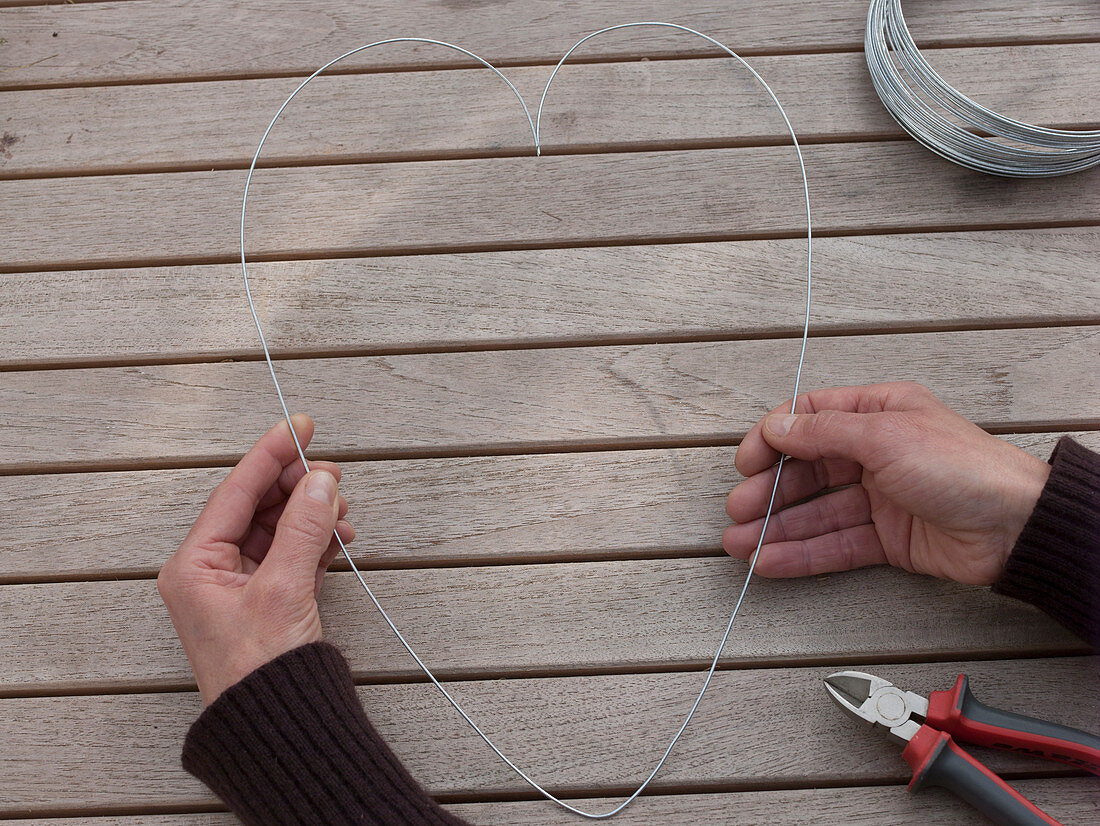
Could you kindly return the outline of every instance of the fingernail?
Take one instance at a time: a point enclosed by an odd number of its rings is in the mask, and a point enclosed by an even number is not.
[[[765,419],[765,428],[777,436],[785,436],[790,430],[797,417],[792,414],[773,414]]]
[[[334,502],[337,490],[337,484],[333,475],[326,471],[316,471],[311,473],[306,486],[306,495],[318,501],[330,505]]]

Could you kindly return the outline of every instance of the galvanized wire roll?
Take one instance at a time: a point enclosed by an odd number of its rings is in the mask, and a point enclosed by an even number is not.
[[[1015,177],[1052,177],[1080,171],[1100,164],[1100,130],[1077,131],[1040,127],[997,114],[949,86],[924,58],[914,42],[903,17],[900,0],[871,0],[865,34],[865,56],[874,87],[890,114],[911,135],[930,150],[962,166],[996,175]]]

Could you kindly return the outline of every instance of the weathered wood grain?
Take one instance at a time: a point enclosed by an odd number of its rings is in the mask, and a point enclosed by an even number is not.
[[[814,823],[877,826],[883,823],[924,825],[933,821],[940,826],[972,826],[976,816],[974,810],[945,791],[930,789],[914,797],[895,786],[828,788],[733,793],[644,795],[615,819],[618,824],[687,823],[709,826],[768,823],[777,826],[804,826],[808,812],[812,812]],[[1093,824],[1100,810],[1094,778],[1045,778],[1014,781],[1012,785],[1039,807],[1056,815],[1065,826]],[[445,807],[472,824],[522,826],[576,823],[576,818],[542,801],[451,804]],[[10,826],[231,826],[240,822],[229,813],[196,813],[188,814],[18,819],[9,821]],[[590,811],[604,811],[619,803],[619,798],[581,798],[571,802]]]
[[[351,520],[360,526],[361,536],[351,549],[358,565],[368,568],[399,568],[441,564],[487,564],[719,553],[721,531],[729,524],[723,508],[726,494],[740,478],[733,466],[735,448],[684,448],[680,449],[388,461],[345,464],[342,491],[351,504]],[[213,486],[226,474],[224,468],[0,477],[0,582],[35,580],[152,576],[180,542]],[[1060,433],[1006,435],[1006,439],[1045,460]],[[1100,451],[1100,431],[1070,433],[1080,443]],[[79,521],[42,516],[80,513]],[[333,567],[346,567],[341,557]]]
[[[0,106],[13,115],[4,123],[5,147],[0,154],[0,176],[84,174],[97,171],[141,171],[246,167],[271,116],[300,80],[283,78],[233,81],[36,90],[9,93],[0,97]],[[512,91],[487,71],[438,71],[321,77],[296,99],[266,142],[262,162],[268,165],[528,153],[532,137]],[[722,143],[789,142],[789,135],[774,105],[748,72],[735,63],[709,59],[575,65],[556,80],[542,121],[543,152]],[[994,110],[1031,122],[1080,128],[1100,122],[1100,62],[1094,43],[1006,48],[946,49],[931,56],[941,75]],[[756,57],[752,65],[774,88],[802,142],[906,135],[882,106],[869,81],[862,53]],[[551,71],[549,66],[509,68],[508,75],[534,106]]]
[[[0,732],[7,747],[0,755],[0,811],[30,811],[47,808],[211,804],[216,799],[179,766],[178,756],[184,732],[201,708],[197,694],[180,693],[1,700]],[[820,685],[829,667],[720,672],[676,752],[654,782],[654,791],[689,787],[746,790],[766,784],[806,786],[903,782],[910,773],[895,744],[841,714]],[[549,787],[580,796],[638,784],[689,708],[702,679],[699,672],[461,683],[453,685],[455,694],[500,746]],[[519,793],[525,789],[426,683],[360,688],[360,695],[378,730],[412,772],[433,794]],[[1100,674],[1095,656],[1063,659],[869,666],[870,670],[920,693],[948,687],[961,670],[969,675],[973,691],[985,703],[1084,728],[1094,727],[1100,695]],[[1058,765],[981,750],[980,758],[995,770],[1058,772]],[[911,812],[902,787],[893,788],[898,813]],[[1076,701],[1065,703],[1065,690],[1072,685]]]
[[[272,258],[507,247],[730,239],[803,233],[806,225],[797,164],[789,146],[265,169],[252,181],[247,247],[252,256]],[[231,261],[237,254],[242,172],[181,173],[4,181],[6,213],[0,227],[5,269],[77,268],[93,264]],[[1064,178],[1029,181],[984,176],[946,162],[912,142],[813,145],[804,149],[817,232],[852,234],[879,231],[1081,223],[1100,212],[1100,173],[1095,170]]]
[[[817,3],[777,0],[764,7],[744,0],[717,8],[685,7],[674,0],[653,0],[632,4],[628,13],[599,4],[543,3],[535,7],[517,0],[489,4],[458,2],[442,4],[422,0],[393,4],[335,4],[321,0],[251,0],[228,7],[217,0],[175,0],[155,3],[108,3],[4,9],[0,14],[0,27],[7,42],[0,56],[0,85],[13,86],[291,74],[306,74],[352,47],[387,37],[418,36],[452,41],[501,64],[554,62],[582,36],[605,26],[637,20],[668,20],[697,28],[742,53],[861,50],[866,7],[864,0],[826,0]],[[973,0],[953,0],[930,7],[914,3],[905,16],[919,44],[932,45],[1094,40],[1100,36],[1100,14],[1091,0],[1060,0],[1057,11],[1022,0],[991,5]],[[652,55],[718,53],[696,37],[668,32],[617,32],[588,44],[577,57],[611,59]],[[388,46],[344,62],[346,68],[405,68],[446,65],[471,65],[473,61],[436,46]]]
[[[699,667],[710,659],[740,589],[747,565],[724,556],[668,560],[639,560],[367,572],[364,576],[405,636],[437,673],[453,678]],[[1032,607],[988,591],[885,568],[870,569],[797,581],[756,579],[722,659],[729,664],[772,664],[784,661],[848,662],[858,658],[1005,657],[1089,651],[1086,645]],[[192,681],[190,670],[153,580],[134,580],[0,586],[0,631],[7,644],[0,652],[0,691],[23,693],[125,690],[188,686]],[[353,671],[370,680],[414,679],[420,672],[368,601],[353,573],[329,573],[320,605],[328,639],[350,651]]]
[[[804,239],[541,250],[256,263],[249,270],[268,344],[277,355],[387,352],[524,344],[758,336],[800,333],[806,248]],[[814,331],[1050,324],[1098,320],[1100,279],[1090,277],[1100,246],[1100,229],[1057,229],[818,238],[814,244],[816,280],[811,314]],[[2,277],[6,291],[0,322],[0,367],[101,365],[119,362],[256,357],[260,351],[237,264],[9,274]]]
[[[277,366],[290,408],[314,415],[321,425],[313,447],[321,455],[340,458],[388,458],[500,451],[523,452],[615,446],[683,446],[687,440],[730,441],[788,395],[800,343],[793,339],[451,353],[283,361]],[[8,412],[0,436],[0,468],[12,473],[87,468],[108,463],[115,469],[233,462],[278,416],[268,372],[262,361],[4,373],[0,388],[0,408]],[[921,381],[963,415],[982,424],[1004,428],[1092,429],[1098,423],[1099,377],[1095,369],[1099,330],[1094,326],[1038,329],[819,338],[812,341],[802,382],[804,388],[907,379]]]
[[[655,823],[689,823],[701,826],[719,826],[768,823],[777,826],[803,826],[810,811],[815,823],[874,826],[884,823],[924,825],[933,821],[940,826],[973,826],[976,816],[974,810],[945,791],[930,789],[916,796],[905,794],[897,785],[882,787],[854,787],[701,794],[660,794],[643,796],[615,819],[617,823],[635,826]],[[1045,778],[1013,781],[1012,785],[1039,807],[1056,815],[1065,826],[1092,825],[1100,811],[1096,781],[1091,778]],[[522,826],[576,823],[576,818],[542,801],[450,804],[445,807],[472,824]],[[229,813],[195,813],[188,814],[17,819],[8,822],[9,826],[234,826],[240,822]],[[614,807],[622,798],[580,798],[571,802],[590,811],[603,811]]]
[[[255,265],[262,312],[280,354],[307,357],[279,363],[294,405],[317,415],[319,455],[390,460],[349,464],[344,488],[371,528],[358,545],[371,582],[430,663],[450,678],[511,678],[453,684],[488,730],[553,787],[573,795],[609,795],[639,781],[686,711],[725,618],[745,565],[716,555],[722,500],[735,475],[726,445],[789,391],[802,247],[798,240],[695,243],[798,235],[802,227],[793,159],[780,134],[757,92],[723,60],[681,60],[572,66],[563,77],[543,134],[552,149],[616,154],[472,159],[521,152],[524,126],[482,72],[455,71],[462,58],[425,47],[376,53],[314,89],[271,143],[273,164],[348,164],[260,171],[249,234],[254,251],[271,258],[330,258]],[[233,265],[235,234],[243,162],[267,113],[305,71],[371,37],[413,33],[455,39],[506,64],[551,62],[580,34],[611,22],[604,4],[354,3],[164,0],[0,9],[0,88],[83,87],[0,92],[0,177],[191,169],[196,172],[8,181],[0,183],[1,314],[0,473],[85,470],[91,473],[0,477],[0,581],[92,577],[99,581],[0,585],[0,818],[37,817],[53,822],[229,824],[226,814],[143,815],[219,805],[177,762],[183,733],[200,708],[194,692],[53,696],[59,693],[189,689],[191,675],[150,576],[174,546],[224,467],[278,417],[263,364],[121,365],[257,355]],[[994,428],[1099,428],[1095,256],[1097,216],[1096,173],[1040,184],[993,180],[954,168],[907,142],[834,143],[899,135],[872,96],[859,55],[865,0],[728,5],[708,10],[651,0],[630,16],[675,18],[757,53],[805,138],[830,143],[807,150],[817,229],[843,236],[819,243],[815,326],[830,333],[895,332],[812,340],[806,386],[905,378],[921,379],[967,416]],[[966,669],[981,700],[1091,728],[1100,708],[1100,659],[1080,656],[1087,648],[1033,608],[974,589],[879,568],[795,582],[756,581],[711,697],[655,788],[665,792],[639,802],[624,822],[972,822],[972,812],[943,794],[908,798],[898,748],[839,715],[819,687],[832,665],[874,661],[871,669],[926,692]],[[985,102],[1037,121],[1093,122],[1100,15],[1094,0],[997,5],[953,0],[905,9],[919,43],[1017,46],[931,52],[933,64]],[[359,689],[383,734],[434,793],[463,800],[524,791],[422,682]],[[347,573],[336,572],[323,595],[326,630],[365,682],[419,679]],[[1098,819],[1095,779],[1026,782],[1023,789],[1068,824]],[[642,35],[595,43],[585,56],[616,60],[701,54],[686,37]],[[557,822],[551,806],[528,802],[456,807],[475,823]],[[665,449],[470,457],[488,452],[649,445]],[[409,112],[420,85],[467,108]],[[997,755],[990,765],[1035,777],[1061,768]],[[531,251],[512,248],[692,240],[692,244]],[[511,66],[528,97],[547,66]],[[599,346],[412,355],[417,351],[563,345]],[[1042,455],[1057,433],[1011,437]],[[917,330],[1005,326],[1033,329],[905,334]],[[649,343],[779,335],[776,341]]]

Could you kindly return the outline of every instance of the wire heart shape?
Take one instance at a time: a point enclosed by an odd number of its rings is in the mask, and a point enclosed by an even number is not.
[[[304,80],[279,107],[260,140],[248,171],[242,201],[240,227],[240,244],[242,275],[251,312],[273,383],[304,468],[308,471],[309,465],[290,420],[291,416],[275,371],[273,362],[252,295],[245,250],[245,225],[249,187],[265,142],[282,113],[308,83],[339,62],[368,49],[394,43],[416,43],[440,46],[463,54],[489,69],[509,87],[519,102],[530,127],[536,156],[541,155],[540,134],[542,113],[551,85],[568,58],[587,41],[609,32],[640,27],[653,27],[680,31],[700,37],[738,61],[764,88],[782,116],[797,154],[803,187],[807,225],[807,266],[804,321],[800,352],[792,396],[792,414],[795,408],[807,344],[812,290],[812,232],[808,183],[801,149],[787,115],[772,89],[746,61],[722,43],[694,29],[674,23],[644,21],[614,25],[588,34],[571,47],[556,64],[545,85],[534,118],[521,94],[509,78],[489,61],[458,45],[435,39],[414,37],[387,38],[357,47],[324,64]],[[692,719],[710,683],[747,591],[772,513],[785,458],[781,455],[758,542],[732,613],[713,658],[702,687],[685,719],[651,772],[636,790],[612,809],[601,813],[586,812],[560,799],[541,786],[501,751],[446,689],[407,641],[368,585],[342,540],[336,535],[340,548],[367,595],[402,645],[429,679],[465,721],[506,765],[544,797],[571,812],[592,819],[604,819],[614,816],[637,798],[659,772]]]

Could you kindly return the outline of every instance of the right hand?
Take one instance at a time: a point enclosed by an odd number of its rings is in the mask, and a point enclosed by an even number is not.
[[[767,577],[791,577],[818,574],[883,563],[968,584],[991,584],[997,579],[1050,474],[1046,463],[995,437],[953,412],[922,386],[910,382],[824,389],[800,395],[793,416],[790,401],[772,411],[747,434],[736,453],[735,466],[747,478],[730,493],[726,510],[736,523],[724,532],[723,544],[729,555],[746,560],[756,548],[781,452],[786,454],[774,508],[755,571]]]

